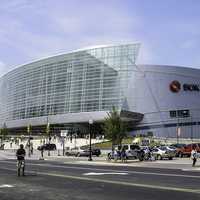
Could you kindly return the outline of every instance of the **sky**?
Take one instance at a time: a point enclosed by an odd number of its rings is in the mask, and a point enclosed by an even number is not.
[[[27,63],[43,58],[68,52],[89,46],[100,45],[118,44],[140,42],[141,46],[137,64],[159,64],[185,66],[187,67],[200,68],[200,0],[33,0],[0,0],[0,76],[22,64]]]

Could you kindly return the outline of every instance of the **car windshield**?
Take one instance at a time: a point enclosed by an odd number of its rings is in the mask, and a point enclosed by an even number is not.
[[[130,149],[132,150],[139,149],[141,148],[137,145],[130,145]]]
[[[169,146],[170,149],[175,149],[177,148],[173,146]]]
[[[162,146],[161,145],[160,150],[164,150],[163,151],[167,150],[167,147],[166,146]]]

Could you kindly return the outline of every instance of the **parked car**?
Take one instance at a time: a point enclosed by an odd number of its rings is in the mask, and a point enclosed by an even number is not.
[[[180,143],[175,143],[177,144],[172,144],[168,147],[173,148],[176,150],[176,157],[179,157],[180,149],[185,146],[186,146],[186,144]]]
[[[80,147],[76,147],[71,149],[66,150],[65,155],[70,156],[78,156],[76,157],[85,156],[89,156],[90,154],[90,150],[88,149],[83,149]],[[100,157],[101,153],[100,149],[95,148],[97,149],[92,148],[92,153],[93,157],[94,155],[98,157],[99,155]]]
[[[116,150],[117,148],[118,154],[118,159],[121,159],[121,155],[120,153],[122,149],[125,149],[126,155],[126,159],[128,160],[135,159],[139,159],[141,162],[144,158],[144,150],[141,149],[139,145],[131,144],[124,144],[120,146],[120,145],[114,147]],[[114,152],[109,152],[107,155],[108,160],[114,159]]]
[[[42,150],[51,150],[49,151],[53,150],[56,150],[56,145],[55,144],[51,144],[50,142],[50,144],[49,143],[45,144],[44,144],[40,146],[39,145],[37,149],[41,151]]]
[[[195,148],[196,148],[197,152],[200,153],[200,143],[192,143],[194,144],[189,144],[182,147],[178,150],[178,155],[179,157],[188,156],[188,158],[191,154],[192,149]]]
[[[72,148],[68,150],[66,150],[65,155],[70,156],[83,156],[87,154],[87,152],[81,148],[79,147],[74,147],[76,148]]]
[[[101,155],[101,150],[97,148],[93,149],[92,150],[92,155],[94,155],[98,157]]]
[[[163,160],[161,159],[166,158],[170,160],[171,160],[175,157],[176,153],[176,150],[171,149],[167,146],[160,146],[162,147],[157,147],[152,149],[152,153],[154,157],[158,160]]]
[[[4,148],[5,144],[1,144],[0,146],[0,150],[4,150]]]
[[[171,146],[177,148],[181,148],[185,146],[186,146],[186,144],[180,143],[175,143],[177,144],[172,144],[171,143],[170,148]]]

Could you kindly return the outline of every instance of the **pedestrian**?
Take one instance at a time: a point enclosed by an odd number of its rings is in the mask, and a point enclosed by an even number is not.
[[[196,147],[194,147],[191,152],[191,159],[193,160],[192,167],[194,167],[196,163],[197,159],[197,152]]]
[[[43,159],[44,147],[42,147],[41,150],[41,158]]]
[[[121,151],[121,158],[122,162],[126,162],[127,160],[126,151],[124,147],[123,147]]]
[[[118,148],[116,146],[114,150],[114,155],[113,155],[115,163],[118,159],[119,153],[118,152]]]
[[[22,167],[22,174],[24,177],[25,173],[24,175],[25,169],[25,158],[26,152],[24,148],[23,144],[20,144],[20,148],[18,149],[16,153],[17,161],[17,166],[18,168],[17,173],[18,171],[18,176],[20,176],[20,173]]]
[[[31,143],[31,147],[30,148],[32,156],[33,154],[33,143]]]

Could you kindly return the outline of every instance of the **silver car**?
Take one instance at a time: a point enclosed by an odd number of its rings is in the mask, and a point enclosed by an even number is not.
[[[162,160],[164,158],[168,158],[166,159],[172,160],[174,158],[176,154],[176,150],[171,149],[165,146],[160,146],[162,147],[157,147],[152,149],[152,153],[154,157],[158,160]]]
[[[78,157],[83,156],[89,156],[89,151],[87,150],[81,149],[80,147],[76,147],[65,151],[65,155],[70,156],[74,156]]]

